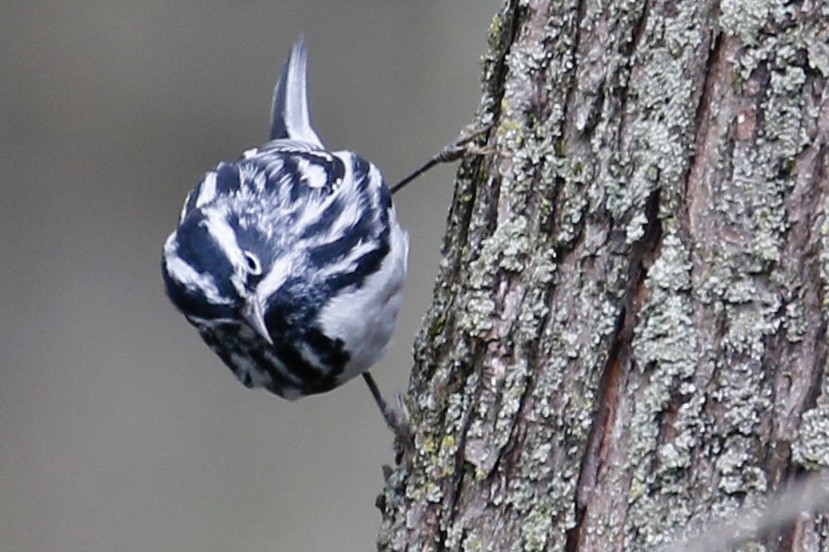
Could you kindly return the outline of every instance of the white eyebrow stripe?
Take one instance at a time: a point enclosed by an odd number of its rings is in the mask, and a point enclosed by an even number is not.
[[[222,296],[219,291],[212,276],[208,274],[199,273],[189,264],[174,253],[165,257],[165,265],[168,272],[175,281],[179,282],[188,289],[196,290],[200,290],[208,301],[213,304],[231,304],[230,300]]]
[[[236,234],[226,219],[226,214],[219,210],[211,210],[200,224],[206,228],[211,238],[225,254],[226,259],[234,266],[234,271],[230,278],[231,282],[239,294],[245,295],[245,283],[240,275],[244,270],[246,263],[242,249],[238,242]]]
[[[264,298],[269,297],[279,289],[285,283],[292,273],[293,267],[293,262],[291,258],[286,256],[275,261],[271,266],[270,270],[257,286],[256,291],[257,296]]]
[[[242,253],[235,233],[227,221],[223,213],[211,210],[200,224],[204,226],[214,241],[227,255],[229,260],[234,263],[242,261],[241,257]]]

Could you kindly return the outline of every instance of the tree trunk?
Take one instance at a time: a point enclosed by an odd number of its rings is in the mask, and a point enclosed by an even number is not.
[[[398,445],[398,459],[379,502],[384,516],[378,546],[384,550],[646,550],[699,533],[714,521],[764,506],[770,494],[811,470],[829,465],[829,387],[826,334],[829,246],[827,141],[829,137],[829,7],[811,2],[619,0],[509,1],[492,23],[479,122],[493,125],[484,142],[492,153],[466,159],[459,171],[433,304],[416,343],[415,366],[407,399],[415,443]],[[743,545],[775,550],[829,550],[829,515],[802,516]]]

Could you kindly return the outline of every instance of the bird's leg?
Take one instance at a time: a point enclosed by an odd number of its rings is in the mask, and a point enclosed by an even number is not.
[[[460,159],[467,155],[484,155],[492,152],[492,148],[485,148],[470,146],[470,143],[490,130],[493,125],[488,125],[484,127],[464,129],[460,138],[444,147],[441,151],[416,170],[390,188],[390,192],[394,194],[412,181],[438,164],[452,162]],[[401,399],[397,408],[390,407],[382,395],[376,383],[367,370],[362,375],[388,426],[400,437],[406,440],[411,439],[411,433],[408,422],[408,416],[403,403]]]
[[[446,163],[456,161],[468,155],[483,155],[493,152],[491,148],[469,146],[471,142],[489,131],[492,125],[471,130],[465,129],[458,140],[445,146],[439,153],[428,160],[427,162],[394,185],[389,189],[392,195],[420,176],[438,164]]]
[[[411,434],[408,422],[408,416],[401,400],[400,405],[396,408],[390,407],[383,397],[376,383],[370,373],[366,370],[362,375],[371,393],[383,416],[386,423],[396,435],[406,440],[410,440]]]

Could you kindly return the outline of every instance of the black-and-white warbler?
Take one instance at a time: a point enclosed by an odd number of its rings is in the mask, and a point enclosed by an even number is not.
[[[377,400],[376,388],[366,372],[383,354],[395,328],[406,273],[408,238],[400,224],[379,168],[351,151],[327,151],[311,125],[307,95],[306,48],[302,40],[295,43],[277,82],[273,98],[270,140],[260,148],[248,150],[235,162],[221,163],[206,175],[186,198],[176,229],[163,246],[162,271],[168,297],[246,387],[264,387],[287,400],[325,392],[364,372]]]
[[[311,125],[307,94],[306,48],[301,38],[293,47],[279,77],[273,96],[270,140],[260,148],[248,150],[237,161],[217,165],[187,196],[176,229],[163,244],[162,271],[168,297],[246,387],[263,387],[287,400],[325,392],[362,373],[389,426],[405,434],[404,422],[384,401],[367,369],[381,357],[394,331],[406,273],[408,237],[398,222],[390,195],[436,164],[457,159],[466,151],[464,146],[476,133],[451,145],[389,190],[376,166],[351,151],[327,151]]]

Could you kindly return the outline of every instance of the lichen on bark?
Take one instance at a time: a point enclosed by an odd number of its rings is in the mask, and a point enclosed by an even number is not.
[[[478,125],[492,125],[483,141],[492,154],[467,158],[459,168],[434,301],[415,345],[415,365],[408,396],[414,442],[398,444],[398,456],[379,504],[384,516],[378,545],[387,550],[646,550],[702,530],[713,520],[764,504],[769,493],[805,469],[826,466],[829,453],[826,367],[827,183],[829,13],[814,4],[777,2],[569,1],[508,1],[490,26],[490,50],[484,59],[484,93],[477,115]],[[823,519],[803,519],[750,545],[789,551],[824,538]]]

